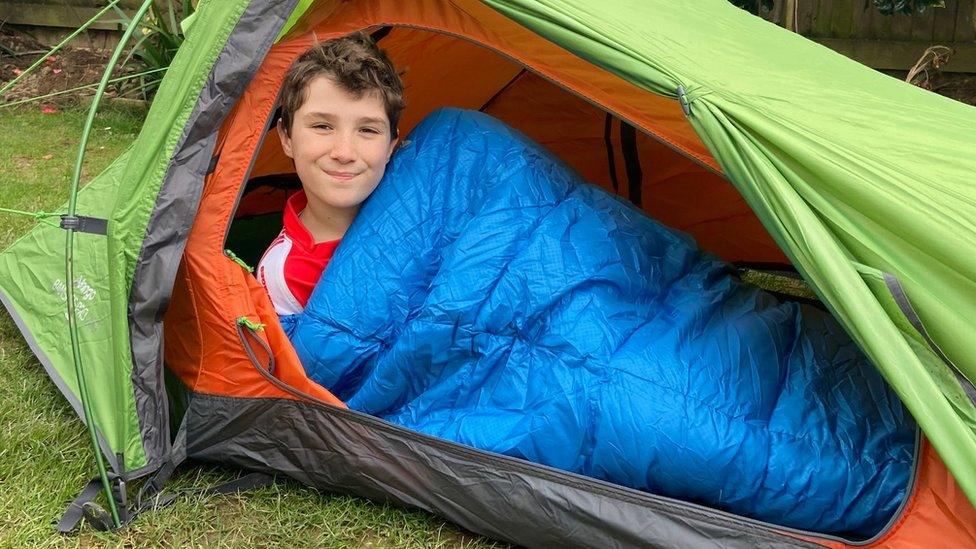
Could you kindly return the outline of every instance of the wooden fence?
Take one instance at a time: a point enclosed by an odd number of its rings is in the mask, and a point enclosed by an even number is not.
[[[929,46],[939,44],[952,47],[955,51],[944,71],[976,72],[976,0],[945,0],[945,7],[929,9],[922,13],[883,15],[872,4],[871,0],[796,0],[796,27],[798,32],[839,52],[877,69],[906,69],[912,66]],[[776,0],[774,11],[766,17],[785,27],[787,18],[784,0]]]
[[[795,16],[797,29],[800,33],[860,62],[878,69],[909,69],[930,45],[940,44],[952,47],[955,51],[944,71],[976,72],[976,0],[945,0],[946,7],[930,9],[921,14],[881,15],[868,0],[795,0],[797,7]],[[0,20],[6,23],[68,28],[80,26],[106,4],[105,0],[0,0]],[[764,17],[786,27],[785,0],[775,0],[775,9]],[[103,20],[92,28],[118,31],[118,23]],[[130,13],[140,4],[141,0],[124,0],[119,4]],[[108,16],[102,19],[112,20],[118,17]]]
[[[108,2],[101,0],[0,0],[0,20],[7,24],[33,25],[31,26],[73,29],[79,27],[102,9]],[[89,28],[113,31],[120,30],[119,17],[110,11],[99,20]],[[124,11],[130,14],[134,13],[142,3],[140,0],[123,0],[117,5]]]

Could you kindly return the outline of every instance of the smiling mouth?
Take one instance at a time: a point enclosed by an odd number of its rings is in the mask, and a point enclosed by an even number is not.
[[[341,180],[348,180],[353,178],[359,174],[347,172],[338,172],[330,171],[326,170],[325,173],[334,179]]]

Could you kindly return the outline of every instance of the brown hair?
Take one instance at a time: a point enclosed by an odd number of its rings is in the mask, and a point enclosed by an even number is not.
[[[368,35],[361,32],[344,37],[317,44],[299,56],[289,69],[285,77],[281,92],[281,119],[286,132],[290,133],[294,115],[306,100],[309,83],[316,77],[327,76],[343,89],[358,98],[374,90],[380,94],[390,123],[391,139],[397,136],[397,124],[404,105],[403,94],[403,83],[390,60]]]

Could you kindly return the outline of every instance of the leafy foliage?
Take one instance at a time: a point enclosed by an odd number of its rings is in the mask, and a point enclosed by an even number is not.
[[[865,4],[869,1],[883,14],[890,15],[897,13],[910,14],[914,12],[922,13],[929,8],[945,8],[945,0],[869,0],[865,0]],[[734,5],[757,15],[762,11],[771,11],[774,7],[774,0],[729,0]]]
[[[896,13],[910,14],[914,12],[922,13],[929,8],[945,8],[945,0],[873,0],[873,4],[882,14],[889,15]]]
[[[736,6],[758,15],[761,11],[771,11],[774,6],[774,0],[729,0]]]
[[[194,4],[189,0],[154,0],[147,15],[140,24],[141,34],[123,65],[128,66],[130,61],[134,59],[140,64],[139,72],[157,70],[151,77],[140,77],[137,82],[127,84],[128,89],[120,90],[121,93],[137,93],[147,100],[154,94],[165,73],[164,69],[168,68],[185,38],[180,22],[194,12]],[[132,24],[132,21],[119,11],[126,24]]]

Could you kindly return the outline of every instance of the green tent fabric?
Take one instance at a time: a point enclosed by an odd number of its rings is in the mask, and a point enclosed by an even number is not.
[[[976,501],[976,408],[963,387],[976,377],[976,338],[968,337],[976,323],[976,195],[976,109],[929,93],[875,72],[719,0],[680,2],[660,0],[483,0],[489,6],[553,42],[651,92],[683,101],[695,130],[783,250],[893,385],[972,501]],[[194,161],[191,171],[202,178],[215,136],[193,134],[188,128],[211,127],[213,135],[230,106],[209,107],[236,98],[274,38],[299,21],[310,0],[270,2],[225,0],[202,2],[188,35],[157,95],[141,134],[128,152],[82,191],[78,213],[109,219],[108,237],[80,235],[75,254],[83,357],[94,400],[94,417],[104,451],[115,471],[133,476],[158,468],[171,450],[160,350],[132,341],[158,342],[158,335],[133,332],[158,330],[180,253],[153,255],[157,245],[149,222],[166,224],[166,213],[193,207],[200,193],[161,193],[163,182]],[[78,410],[64,308],[63,231],[40,225],[0,255],[0,295],[59,387]],[[931,339],[960,373],[937,355],[890,291],[897,279]],[[246,44],[247,60],[231,54],[234,36]],[[261,38],[249,44],[248,33]]]
[[[75,246],[75,284],[82,359],[92,396],[93,416],[101,446],[115,473],[135,476],[158,467],[169,451],[169,427],[162,384],[161,356],[153,367],[160,369],[158,384],[141,387],[133,381],[133,361],[128,314],[132,283],[150,217],[159,199],[159,189],[177,147],[182,146],[185,128],[218,57],[249,2],[206,2],[200,6],[200,18],[206,22],[192,28],[160,87],[139,136],[129,150],[80,192],[78,214],[109,219],[108,236],[78,234]],[[64,279],[64,231],[40,224],[0,255],[0,295],[48,372],[80,416],[81,410],[70,347],[63,344],[69,337],[65,316]]]

